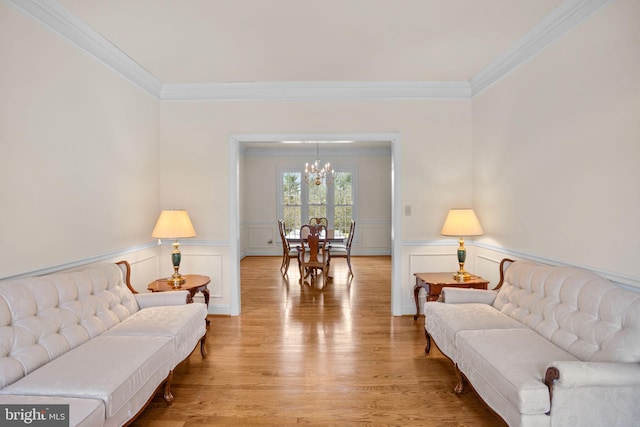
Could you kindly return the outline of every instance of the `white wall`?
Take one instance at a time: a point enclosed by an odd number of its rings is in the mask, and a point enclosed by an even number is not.
[[[287,102],[167,102],[161,104],[161,162],[174,162],[184,167],[179,173],[162,173],[161,178],[161,204],[165,207],[183,207],[189,210],[198,236],[195,243],[201,251],[222,257],[222,297],[214,302],[221,311],[230,301],[230,270],[233,260],[228,251],[231,240],[239,236],[230,236],[229,204],[232,199],[229,187],[229,141],[231,135],[240,134],[378,133],[393,132],[401,135],[398,163],[403,166],[396,174],[401,183],[401,205],[412,206],[412,216],[402,216],[396,238],[412,243],[441,241],[439,230],[449,207],[471,205],[471,113],[469,100],[445,101]],[[411,274],[405,270],[407,263],[401,263],[403,269],[400,293],[402,309],[408,313],[413,310]],[[247,201],[240,199],[241,211],[248,217]],[[249,183],[241,177],[240,188],[245,190]],[[452,254],[456,252],[454,242],[449,242]],[[249,159],[241,159],[241,164],[246,168]],[[409,255],[400,254],[403,260]]]
[[[473,99],[474,187],[475,204],[487,235],[481,241],[490,249],[504,249],[523,255],[580,265],[611,274],[621,282],[640,287],[640,166],[640,26],[637,21],[640,11],[640,2],[633,0],[614,1],[509,75]]]
[[[150,242],[149,235],[159,210],[159,101],[114,73],[58,36],[4,2],[0,2],[0,226],[0,278],[130,249]]]

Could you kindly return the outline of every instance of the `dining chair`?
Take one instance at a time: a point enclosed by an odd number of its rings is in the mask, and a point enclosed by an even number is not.
[[[350,276],[353,276],[351,264],[351,248],[355,232],[355,227],[356,223],[352,218],[350,225],[350,229],[346,244],[334,243],[330,244],[330,258],[346,258]]]
[[[312,225],[320,225],[320,224],[325,226],[325,228],[328,228],[328,221],[326,217],[311,217],[309,220],[309,224]]]
[[[291,257],[297,257],[298,253],[297,247],[292,248],[289,241],[286,237],[286,228],[284,220],[280,219],[278,222],[278,226],[280,237],[282,241],[283,255],[282,263],[280,269],[283,276],[287,276],[290,263]]]
[[[304,224],[300,230],[300,236],[306,236],[306,238],[302,238],[298,247],[298,257],[300,276],[300,283],[301,285],[306,277],[311,276],[312,284],[316,279],[318,270],[322,271],[323,281],[323,286],[328,282],[329,262],[329,250],[327,246],[326,235],[326,228],[323,224],[315,225]]]

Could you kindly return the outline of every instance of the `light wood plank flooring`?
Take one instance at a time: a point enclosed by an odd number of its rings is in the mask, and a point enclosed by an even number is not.
[[[392,317],[390,307],[391,258],[387,257],[353,257],[352,261],[355,277],[348,285],[345,259],[336,259],[332,264],[333,282],[322,288],[322,283],[299,285],[295,259],[290,267],[288,280],[284,280],[278,271],[281,261],[279,257],[248,257],[241,261],[242,315],[233,317],[212,315],[207,344],[209,355],[204,361],[197,350],[175,370],[172,388],[176,401],[168,407],[158,395],[133,425],[169,427],[216,426],[283,426],[299,424],[318,426],[496,426],[504,424],[484,404],[471,388],[459,396],[451,391],[456,381],[452,363],[435,349],[428,356],[424,352],[423,316],[415,322],[412,316]]]

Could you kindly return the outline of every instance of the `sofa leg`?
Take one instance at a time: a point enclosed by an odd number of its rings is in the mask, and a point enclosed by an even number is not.
[[[464,388],[464,376],[462,372],[459,369],[457,365],[456,364],[454,368],[455,370],[456,376],[458,380],[458,382],[455,386],[453,390],[456,394],[460,394],[463,392]]]
[[[202,358],[206,358],[207,354],[207,349],[206,351],[205,344],[207,335],[205,332],[205,335],[201,338],[200,343],[200,347]]]
[[[425,334],[427,345],[426,343],[425,352],[427,354],[429,354],[431,346],[431,338],[429,334],[425,328]]]
[[[170,390],[172,379],[173,374],[173,370],[171,370],[166,380],[165,381],[163,392],[163,398],[169,406],[173,403],[174,399],[174,398]]]

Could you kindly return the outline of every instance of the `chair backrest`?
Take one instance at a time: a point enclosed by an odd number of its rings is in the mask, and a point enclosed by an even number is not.
[[[290,249],[290,245],[287,239],[286,238],[286,230],[285,223],[283,219],[279,219],[278,222],[278,228],[284,251],[288,251]]]
[[[285,239],[286,235],[286,231],[285,224],[283,219],[279,219],[278,222],[278,230],[281,238],[284,239]]]
[[[350,228],[349,235],[347,239],[346,248],[348,249],[352,248],[351,247],[355,232],[355,226],[356,224],[354,220],[352,219],[350,224]]]
[[[303,253],[308,252],[309,256],[308,263],[312,263],[321,262],[318,257],[320,255],[322,260],[325,260],[326,238],[326,228],[323,224],[317,225],[307,225],[302,226],[300,230],[300,236],[306,236],[301,239],[301,245]]]
[[[320,225],[320,224],[325,226],[325,228],[328,228],[328,221],[326,217],[312,217],[311,219],[310,217],[309,224],[312,225]]]

